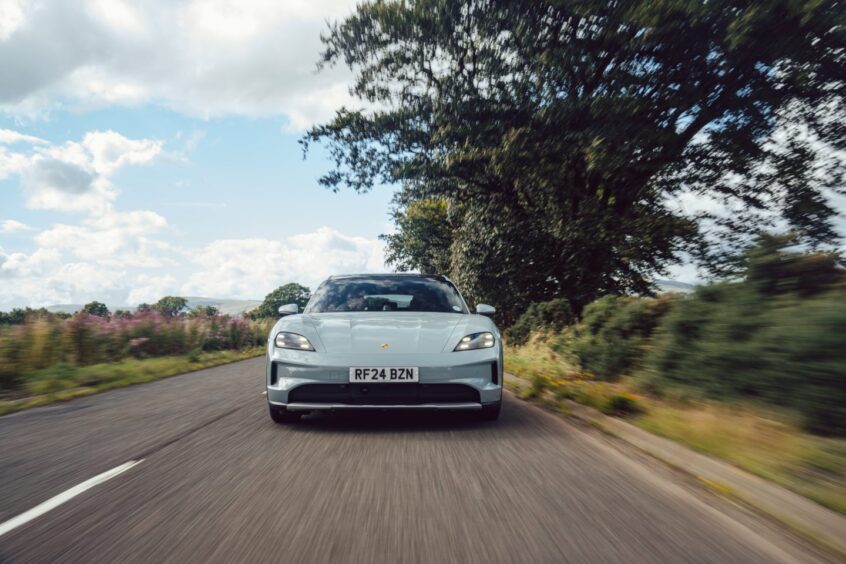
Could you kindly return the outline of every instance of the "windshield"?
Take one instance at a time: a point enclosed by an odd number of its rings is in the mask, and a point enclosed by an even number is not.
[[[383,311],[433,312],[467,313],[466,306],[454,286],[441,279],[426,277],[373,276],[371,277],[353,277],[328,280],[321,285],[309,301],[304,313]]]

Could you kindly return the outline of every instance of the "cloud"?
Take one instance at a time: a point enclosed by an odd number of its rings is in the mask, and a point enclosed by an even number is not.
[[[31,231],[33,228],[19,221],[11,219],[7,219],[0,222],[0,233],[12,233],[24,231]]]
[[[104,175],[110,175],[118,169],[127,165],[139,165],[148,164],[152,162],[163,153],[163,142],[159,140],[145,139],[133,140],[113,131],[96,131],[87,133],[81,144],[91,156],[91,166],[98,173]]]
[[[46,141],[37,137],[25,134],[9,129],[0,129],[0,145],[5,144],[5,145],[18,143],[41,144],[46,144]]]
[[[7,39],[13,33],[18,29],[25,19],[25,4],[23,0],[0,0],[0,41]]]
[[[132,212],[113,212],[104,216],[88,218],[78,225],[57,224],[34,237],[37,247],[32,253],[7,253],[0,247],[0,310],[25,305],[38,306],[65,303],[86,303],[94,299],[112,304],[135,305],[142,302],[154,302],[164,295],[198,295],[226,298],[261,298],[279,285],[294,281],[313,287],[331,274],[385,271],[382,241],[346,235],[327,227],[281,239],[230,239],[214,241],[198,249],[183,248],[154,237],[167,229],[166,219],[152,212],[136,211]]]
[[[48,249],[39,249],[30,255],[18,252],[6,254],[4,250],[0,247],[0,278],[17,278],[40,275],[46,272],[49,266],[57,266],[59,262],[60,256],[58,252]]]
[[[125,166],[150,164],[166,154],[162,141],[153,139],[130,139],[114,131],[94,131],[86,133],[80,141],[71,141],[58,145],[53,145],[41,139],[11,130],[0,130],[0,135],[9,140],[30,140],[31,147],[27,150],[12,152],[0,144],[0,180],[14,174],[20,174],[27,206],[33,209],[69,211],[79,211],[102,214],[108,213],[118,191],[109,178],[117,171]]]
[[[178,287],[178,281],[172,275],[152,276],[144,274],[140,274],[135,280],[127,296],[126,303],[133,306],[143,303],[154,303],[164,296],[175,294]]]
[[[24,180],[27,190],[38,191],[51,191],[62,192],[72,195],[80,195],[92,189],[95,177],[92,173],[72,163],[50,158],[37,158],[25,173]]]
[[[58,224],[38,234],[34,239],[41,247],[65,252],[78,259],[104,265],[123,267],[160,267],[175,263],[166,254],[171,247],[165,242],[156,240],[149,237],[164,229],[167,225],[165,217],[150,211],[115,212],[110,211],[105,214],[92,217],[85,220],[79,225]]]
[[[1,145],[0,148],[0,180],[2,180],[13,174],[20,172],[28,166],[30,160],[26,155],[19,153],[9,151]]]
[[[155,103],[192,115],[204,117],[220,115],[286,115],[292,128],[302,128],[329,115],[339,105],[351,102],[346,89],[351,77],[343,67],[314,72],[321,47],[319,38],[327,19],[339,19],[352,11],[355,0],[284,0],[222,0],[184,1],[163,0],[135,3],[118,0],[89,0],[78,4],[55,0],[43,0],[37,9],[27,10],[18,2],[5,23],[0,19],[0,65],[9,79],[0,82],[0,107],[11,113],[36,112],[59,106],[90,107]]]
[[[283,283],[296,281],[313,287],[331,274],[384,271],[383,243],[379,240],[347,236],[327,227],[321,227],[314,232],[292,236],[284,240],[252,239],[235,239],[215,241],[205,247],[195,256],[194,261],[199,269],[191,275],[183,286],[183,293],[240,298],[253,298],[262,296]]]

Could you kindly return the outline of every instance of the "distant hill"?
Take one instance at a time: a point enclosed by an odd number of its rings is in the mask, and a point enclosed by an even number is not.
[[[692,284],[669,280],[656,280],[655,283],[658,287],[660,293],[669,293],[673,292],[682,293],[690,293],[697,287]]]
[[[251,310],[261,304],[261,300],[242,300],[202,297],[192,297],[186,296],[189,308],[193,308],[201,305],[217,307],[222,314],[233,315],[237,315]],[[53,312],[74,313],[82,309],[83,304],[59,304],[45,307],[47,310]],[[119,309],[133,311],[136,309],[135,307],[107,304],[110,311],[114,311]]]

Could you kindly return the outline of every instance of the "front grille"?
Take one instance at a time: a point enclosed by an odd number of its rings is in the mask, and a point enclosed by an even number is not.
[[[309,384],[298,387],[289,392],[288,401],[292,403],[333,403],[355,405],[416,405],[430,403],[447,403],[480,402],[479,392],[471,387],[460,384],[415,384],[409,383],[387,384],[372,384]]]

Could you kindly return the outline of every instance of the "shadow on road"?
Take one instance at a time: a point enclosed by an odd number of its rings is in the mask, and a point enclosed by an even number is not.
[[[500,419],[496,421],[480,421],[475,412],[455,412],[441,411],[421,412],[375,411],[314,413],[306,416],[300,421],[285,427],[296,432],[341,433],[443,432],[477,432],[489,429],[498,433],[515,431],[524,432],[530,427],[537,427],[537,421],[526,417],[522,407],[510,402],[504,406]]]

